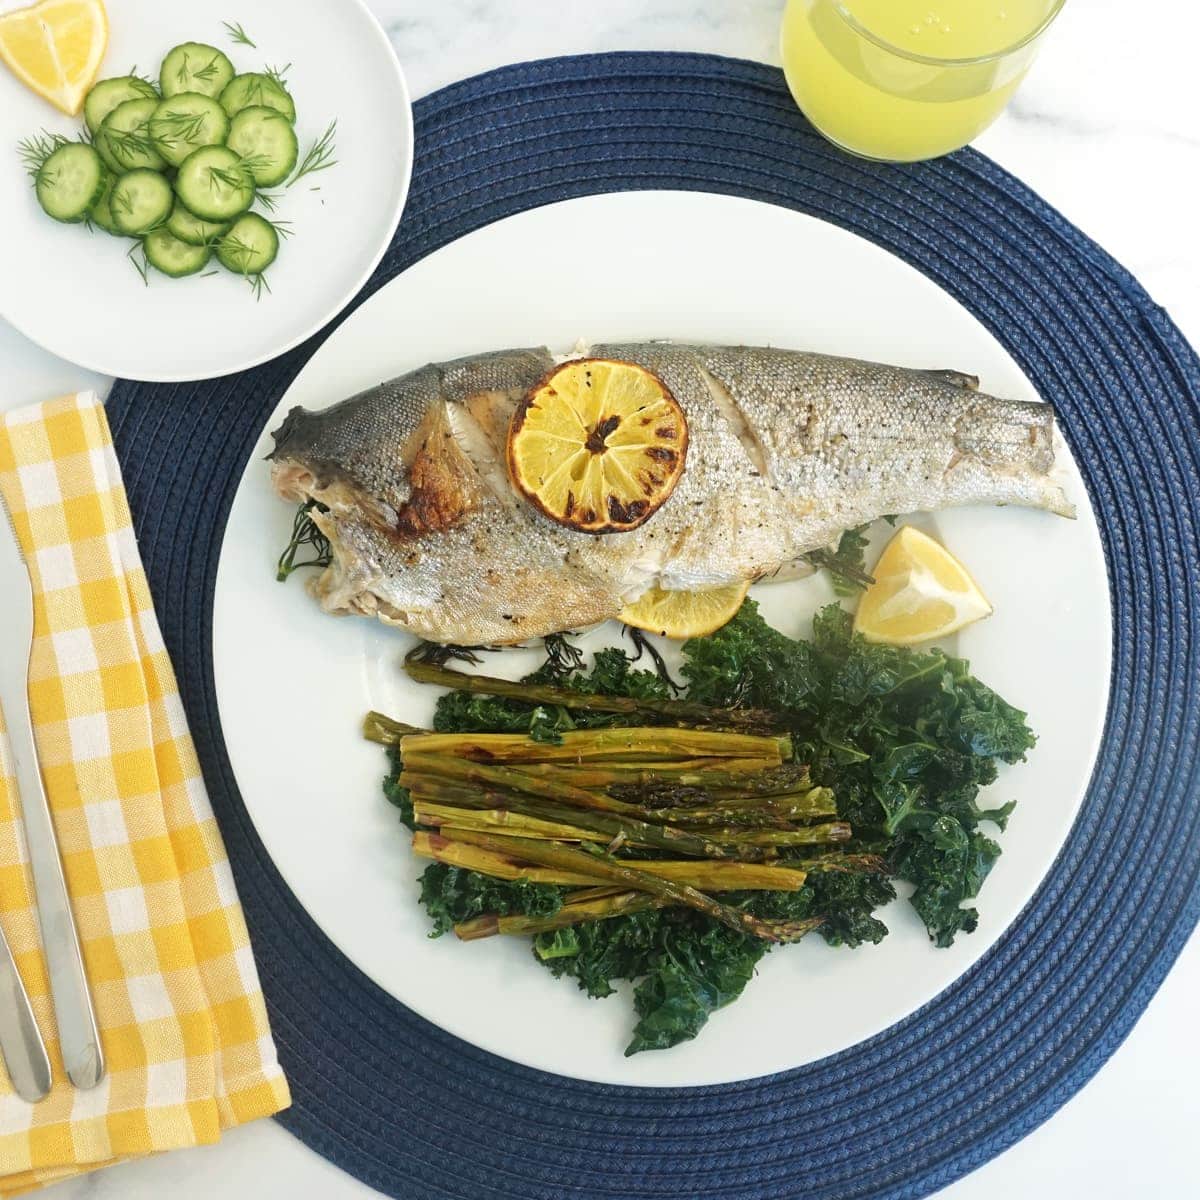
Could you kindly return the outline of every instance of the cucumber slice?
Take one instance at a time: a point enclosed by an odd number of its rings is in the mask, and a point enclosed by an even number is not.
[[[144,237],[143,246],[147,262],[159,271],[171,277],[181,277],[197,273],[207,265],[211,256],[211,250],[207,245],[198,246],[187,243],[176,237],[164,227],[153,230]]]
[[[129,75],[101,80],[90,89],[84,101],[84,119],[90,133],[95,136],[105,117],[123,102],[134,99],[158,98],[157,90],[151,83],[136,76]]]
[[[116,226],[111,209],[111,192],[119,177],[110,172],[106,172],[106,182],[99,196],[88,215],[88,219],[96,226],[114,235],[120,236],[120,232]]]
[[[216,244],[215,251],[218,261],[229,270],[242,275],[248,276],[261,274],[273,263],[278,253],[279,237],[274,227],[264,218],[256,213],[247,213],[239,218]]]
[[[162,170],[166,164],[156,150],[147,126],[159,103],[156,99],[147,97],[122,102],[103,119],[95,139],[95,146],[106,165],[118,173],[138,169]]]
[[[233,78],[235,73],[231,62],[221,50],[205,43],[187,42],[176,46],[167,53],[160,67],[160,84],[162,96],[168,98],[183,92],[197,93],[216,98]]]
[[[209,222],[195,216],[177,199],[165,226],[175,237],[188,244],[199,246],[210,246],[229,229],[229,222]]]
[[[272,108],[282,113],[288,121],[294,123],[296,116],[295,104],[287,90],[270,75],[259,73],[246,73],[234,77],[220,94],[220,101],[227,114],[232,118],[245,107],[262,106]]]
[[[274,108],[254,105],[239,110],[230,123],[226,144],[243,158],[258,187],[269,187],[281,183],[288,177],[298,158],[298,141],[293,127],[285,115]]]
[[[236,153],[225,147],[210,146],[200,148],[187,157],[179,167],[174,187],[179,199],[189,211],[207,221],[228,221],[246,211],[253,201],[255,193],[253,178]]]
[[[182,92],[160,102],[147,125],[156,150],[169,165],[177,166],[196,149],[202,146],[223,144],[229,131],[229,119],[217,101],[200,93]]]
[[[36,173],[35,188],[38,201],[45,212],[57,221],[71,223],[83,221],[102,194],[109,173],[94,148],[84,143],[70,142],[60,146],[49,155]]]
[[[173,199],[170,184],[157,172],[145,168],[132,170],[119,178],[113,188],[109,198],[109,204],[114,224],[120,233],[132,236],[141,236],[165,222],[171,210]]]

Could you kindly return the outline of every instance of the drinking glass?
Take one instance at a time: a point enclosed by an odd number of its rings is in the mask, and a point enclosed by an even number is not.
[[[857,155],[888,161],[914,161],[943,155],[970,142],[1001,113],[1030,67],[1040,41],[1066,0],[788,0],[780,33],[785,75],[794,98],[813,125],[832,142]]]

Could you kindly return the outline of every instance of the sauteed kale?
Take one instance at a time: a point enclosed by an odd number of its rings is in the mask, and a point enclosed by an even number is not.
[[[574,765],[614,811],[556,809],[554,799],[517,794],[537,772],[564,779],[553,765],[506,762],[477,786],[499,790],[477,803],[454,781],[437,782],[421,767],[456,742],[410,740],[402,753],[398,742],[407,729],[372,715],[367,734],[389,744],[392,766],[384,789],[430,857],[421,880],[421,899],[437,936],[453,929],[463,938],[529,931],[535,960],[557,976],[570,976],[592,997],[610,996],[618,980],[633,980],[637,1022],[626,1053],[665,1048],[696,1036],[712,1012],[737,998],[776,939],[731,927],[728,909],[767,930],[816,931],[831,945],[850,947],[881,941],[888,929],[875,912],[897,896],[893,881],[901,879],[934,944],[944,947],[978,924],[974,900],[1001,850],[982,825],[1004,828],[1013,804],[985,812],[976,805],[979,789],[997,778],[997,763],[1019,763],[1035,742],[1024,715],[971,675],[967,662],[943,654],[869,644],[851,631],[851,616],[835,604],[817,614],[810,640],[793,640],[769,626],[749,599],[728,626],[683,646],[682,695],[678,701],[661,673],[637,668],[622,649],[604,649],[585,667],[580,657],[555,646],[539,670],[501,696],[455,689],[440,697],[433,726],[440,734],[461,734],[462,761],[479,762],[483,750],[471,737],[492,732],[527,735],[550,748],[567,740],[586,756],[608,754],[607,743],[576,732],[630,729],[631,744],[658,752],[687,726],[702,740],[742,736],[745,711],[770,712],[777,740],[800,766],[745,766],[746,775],[692,788],[686,765],[664,759],[664,780],[603,788],[627,763],[595,757]],[[582,854],[648,872],[678,854],[638,842],[638,830],[651,820],[680,824],[725,848],[756,848],[729,861],[700,858],[688,870],[689,881],[716,893],[723,918],[618,884],[540,883]],[[435,801],[473,805],[464,843],[445,844],[446,829],[417,824],[409,790],[399,776],[423,780],[417,814],[445,812]],[[571,836],[536,832],[548,811],[583,823],[573,842],[517,842],[490,825],[503,796],[522,837]],[[526,875],[508,880],[455,864],[477,860],[494,871],[515,844],[537,847]],[[815,821],[853,833],[832,845],[792,844],[792,838]],[[442,664],[413,666],[414,676],[454,687],[464,676]],[[600,711],[580,697],[630,697],[631,712]],[[802,886],[776,891],[769,882],[781,870],[805,871]],[[699,829],[702,813],[719,811],[722,824]],[[513,754],[540,756],[514,743]],[[821,805],[837,806],[833,824]],[[781,843],[759,853],[762,839]]]

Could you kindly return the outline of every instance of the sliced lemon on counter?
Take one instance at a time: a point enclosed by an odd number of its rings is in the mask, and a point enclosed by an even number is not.
[[[0,57],[22,83],[67,114],[78,115],[86,94],[97,76],[108,42],[108,20],[102,0],[43,0],[37,4],[0,16]]]
[[[992,607],[960,561],[938,542],[911,526],[904,526],[895,534],[882,553],[872,573],[875,581],[861,596],[853,628],[869,641],[905,646],[927,642],[950,634],[992,613]]]
[[[525,397],[512,416],[507,445],[507,463],[512,484],[548,518],[574,530],[602,535],[634,529],[647,520],[672,493],[684,469],[688,440],[686,416],[661,378],[638,365],[621,361],[585,358],[562,363]]]
[[[719,588],[702,591],[669,591],[652,586],[637,600],[623,609],[618,619],[628,625],[674,639],[706,636],[716,631],[734,617],[740,608],[750,586],[748,581]]]

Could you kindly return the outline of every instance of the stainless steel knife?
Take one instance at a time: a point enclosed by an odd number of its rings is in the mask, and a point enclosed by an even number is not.
[[[8,941],[0,929],[0,1055],[16,1093],[31,1104],[44,1097],[50,1089],[52,1076],[51,1067],[44,1042],[36,1024],[28,995],[16,967]]]
[[[52,816],[45,793],[31,722],[28,692],[29,661],[33,643],[33,595],[30,575],[6,507],[6,520],[0,523],[0,696],[17,785],[52,996],[64,1065],[71,1081],[80,1088],[95,1087],[104,1075],[104,1058],[78,936],[65,879]]]

